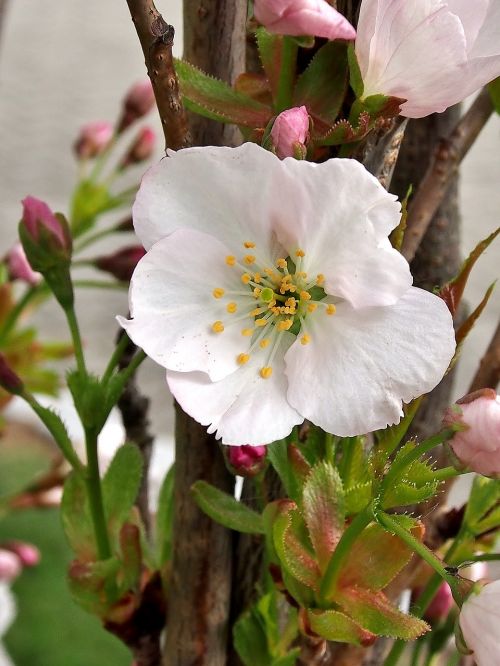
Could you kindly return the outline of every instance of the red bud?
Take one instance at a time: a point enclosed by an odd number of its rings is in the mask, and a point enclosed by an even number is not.
[[[145,255],[145,249],[141,246],[128,246],[112,254],[106,255],[98,258],[94,261],[94,265],[101,270],[109,273],[120,281],[129,282],[137,264],[141,258]]]
[[[118,125],[118,133],[122,132],[134,122],[147,114],[153,107],[155,103],[155,98],[151,82],[148,78],[133,85],[129,90],[124,99],[122,115]]]

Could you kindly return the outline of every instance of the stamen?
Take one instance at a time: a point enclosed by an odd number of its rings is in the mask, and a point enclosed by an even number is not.
[[[254,282],[258,283],[258,284],[262,281],[262,277],[259,273],[255,273],[253,277]]]
[[[214,298],[219,299],[223,297],[225,293],[225,290],[221,288],[215,288],[212,293]]]
[[[311,295],[307,291],[303,290],[300,292],[300,296],[301,300],[307,301],[311,299]]]
[[[224,326],[222,322],[223,321],[217,320],[219,321],[214,322],[212,326],[212,331],[216,333],[222,333],[224,330]]]
[[[310,343],[311,339],[310,335],[306,334],[304,334],[301,338],[301,343],[302,345],[306,345]]]
[[[237,359],[237,363],[240,365],[246,364],[250,359],[250,354],[242,353],[238,355]]]
[[[251,277],[248,273],[244,273],[241,277],[241,281],[245,284],[249,284],[251,281]]]
[[[319,286],[323,285],[325,281],[325,277],[322,273],[318,274],[316,280],[316,284]]]
[[[301,249],[300,248],[296,250],[295,255],[298,258],[303,258],[305,256],[305,252]]]
[[[250,265],[251,265],[256,262],[256,257],[253,255],[248,254],[248,255],[245,256],[244,259],[245,264]]]
[[[248,249],[255,248],[255,243],[249,241],[245,241],[247,242],[244,242],[244,247]]]
[[[255,320],[255,325],[258,327],[262,327],[267,325],[267,319],[263,318],[262,318]]]
[[[228,255],[227,257],[226,255],[225,261],[228,266],[234,266],[236,263],[236,257],[235,257],[232,255]]]
[[[317,303],[313,302],[312,302],[308,304],[307,309],[309,313],[313,313],[317,309],[318,305]]]
[[[228,313],[232,314],[236,312],[237,310],[237,303],[233,302],[231,302],[227,304],[226,309]]]
[[[292,327],[293,323],[293,319],[284,319],[286,320],[281,320],[278,324],[278,328],[280,331],[284,331],[288,330]]]
[[[254,331],[254,329],[246,328],[244,329],[242,329],[241,334],[246,337],[250,337],[253,335]]]
[[[262,292],[262,289],[258,287],[255,287],[253,290],[253,296],[258,299]]]
[[[336,308],[334,304],[328,304],[325,309],[326,314],[329,315],[334,315],[336,311]]]
[[[263,349],[267,348],[269,346],[270,342],[271,341],[267,338],[264,338],[264,339],[260,341],[259,346]]]
[[[273,371],[272,368],[273,367],[267,366],[260,369],[260,375],[263,379],[267,379],[271,377]]]

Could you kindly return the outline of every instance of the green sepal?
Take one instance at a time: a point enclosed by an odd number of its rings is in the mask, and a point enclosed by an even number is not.
[[[172,552],[173,521],[174,517],[174,503],[173,498],[175,474],[175,465],[172,465],[165,477],[160,491],[156,516],[156,530],[155,532],[159,565],[161,567],[171,560]]]
[[[351,485],[344,491],[345,501],[345,505],[346,515],[350,516],[359,513],[368,506],[372,498],[372,480]]]
[[[354,44],[350,43],[347,50],[350,82],[351,87],[358,99],[362,98],[364,93],[364,84],[356,54]]]
[[[83,180],[78,185],[74,191],[71,206],[71,227],[74,237],[77,238],[91,229],[95,224],[99,215],[109,211],[114,210],[130,202],[130,198],[117,196],[112,195],[108,188],[104,185],[90,180]]]
[[[264,534],[264,524],[261,515],[254,511],[244,504],[238,501],[232,496],[224,492],[204,481],[196,481],[191,488],[191,492],[194,499],[202,511],[218,523],[230,529],[244,533],[255,534]]]
[[[474,479],[468,501],[466,507],[463,522],[468,531],[474,534],[481,534],[481,523],[496,506],[500,501],[500,481],[491,479],[481,476],[476,476]]]
[[[329,131],[323,137],[318,137],[316,141],[318,145],[332,146],[335,145],[342,145],[348,143],[353,143],[361,140],[367,136],[371,129],[370,123],[371,119],[367,112],[362,112],[357,119],[357,124],[353,125],[350,121],[346,120],[337,121]]]
[[[492,81],[488,86],[488,88],[493,105],[495,110],[497,114],[500,114],[500,77]]]
[[[225,83],[206,74],[196,67],[182,60],[176,60],[176,68],[183,100],[186,108],[208,118],[225,123],[232,123],[251,128],[262,128],[266,126],[273,114],[270,108],[246,95],[238,92]]]
[[[318,50],[305,70],[298,79],[294,91],[294,106],[306,105],[310,115],[316,120],[322,121],[328,125],[332,124],[338,116],[346,94],[348,78],[347,49],[343,42],[332,41],[327,43]]]
[[[326,640],[363,646],[367,646],[373,643],[376,637],[374,634],[364,629],[351,618],[337,610],[307,610],[307,620],[312,631]]]

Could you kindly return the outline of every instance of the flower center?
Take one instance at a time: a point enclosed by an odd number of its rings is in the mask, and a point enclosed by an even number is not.
[[[225,310],[231,316],[224,322],[218,320],[212,324],[212,331],[216,334],[223,333],[227,326],[241,324],[241,335],[252,338],[249,350],[238,355],[236,360],[240,366],[248,362],[255,351],[266,350],[266,359],[260,370],[260,376],[267,380],[272,374],[272,362],[279,348],[285,330],[300,337],[301,345],[308,345],[312,337],[307,328],[307,318],[317,311],[330,315],[335,314],[335,304],[323,302],[326,296],[323,286],[325,278],[321,273],[312,278],[301,269],[305,252],[298,247],[293,256],[277,259],[274,266],[270,266],[258,258],[254,242],[247,241],[243,245],[248,252],[240,260],[231,254],[225,258],[226,264],[238,271],[243,287],[241,291],[227,291],[216,286],[211,295],[217,299],[227,299]],[[237,297],[238,301],[232,299]]]

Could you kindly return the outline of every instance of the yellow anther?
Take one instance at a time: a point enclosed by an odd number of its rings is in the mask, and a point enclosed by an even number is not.
[[[245,284],[247,284],[251,281],[251,277],[248,273],[244,273],[241,277],[241,281]]]
[[[265,349],[270,344],[270,340],[266,338],[262,339],[259,344],[260,348]]]
[[[291,307],[295,307],[296,305],[296,299],[293,297],[289,297],[285,302],[285,306]]]
[[[261,282],[262,278],[260,274],[259,273],[255,273],[253,277],[254,282],[258,283],[259,284]]]
[[[278,324],[278,329],[281,331],[288,330],[292,327],[293,323],[293,319],[287,319],[280,321]]]
[[[276,304],[276,300],[274,299],[270,301],[268,305],[268,308],[273,308]]]
[[[230,266],[234,266],[236,262],[236,258],[234,256],[230,255],[227,255],[225,259],[227,265]]]
[[[221,288],[215,288],[212,293],[214,297],[214,298],[219,299],[223,297],[225,292],[225,290]]]
[[[318,306],[317,303],[309,303],[307,307],[308,312],[312,313],[316,310]]]
[[[255,248],[255,243],[249,241],[245,241],[247,242],[244,242],[244,247],[248,249]]]
[[[257,308],[252,311],[251,311],[250,315],[254,317],[259,315],[263,312],[265,312],[265,308]]]
[[[306,301],[307,301],[311,299],[311,297],[310,293],[304,290],[303,289],[300,293],[300,296],[301,300]]]
[[[296,250],[295,255],[296,257],[301,258],[305,256],[305,252],[301,249],[300,248]]]
[[[291,284],[290,286],[289,284],[288,291],[289,291],[293,293],[297,291],[297,287],[295,285]]]
[[[273,269],[267,268],[263,270],[269,277],[273,277],[274,276],[274,272]]]
[[[257,287],[255,289],[254,287],[253,294],[255,298],[257,298],[261,295],[262,291],[262,289]]]
[[[281,314],[280,313],[280,308],[275,306],[271,307],[273,308],[270,308],[272,313],[275,315]]]
[[[263,327],[266,326],[267,322],[267,320],[263,318],[262,318],[255,320],[255,325],[259,327]]]
[[[241,333],[243,336],[248,337],[252,336],[254,332],[254,329],[246,328],[242,330]]]
[[[286,259],[282,258],[279,258],[276,262],[277,267],[278,267],[283,269],[287,267],[287,264]]]
[[[301,337],[301,343],[302,345],[306,345],[310,343],[311,337],[307,334],[306,334]]]
[[[248,255],[245,256],[244,259],[245,264],[250,265],[256,262],[256,257],[253,255],[248,254]]]
[[[284,284],[285,284],[292,281],[292,275],[288,274],[281,278],[281,282]]]
[[[326,307],[325,311],[327,315],[334,315],[336,311],[336,308],[334,304],[328,304]]]
[[[325,283],[325,278],[323,274],[318,274],[316,279],[316,283],[319,287],[320,286]]]
[[[307,273],[302,271],[296,274],[297,277],[305,279],[307,278]]]
[[[238,355],[237,359],[237,363],[240,365],[242,365],[246,363],[250,360],[250,355],[245,353],[242,353]]]
[[[231,314],[236,312],[237,310],[237,305],[235,302],[231,302],[227,304],[226,308],[227,312]]]
[[[272,373],[272,367],[268,366],[266,367],[261,368],[260,372],[260,376],[264,379],[267,379],[271,377]]]
[[[224,331],[224,326],[222,322],[222,321],[217,320],[219,321],[214,322],[212,326],[212,331],[216,333],[220,333]]]

